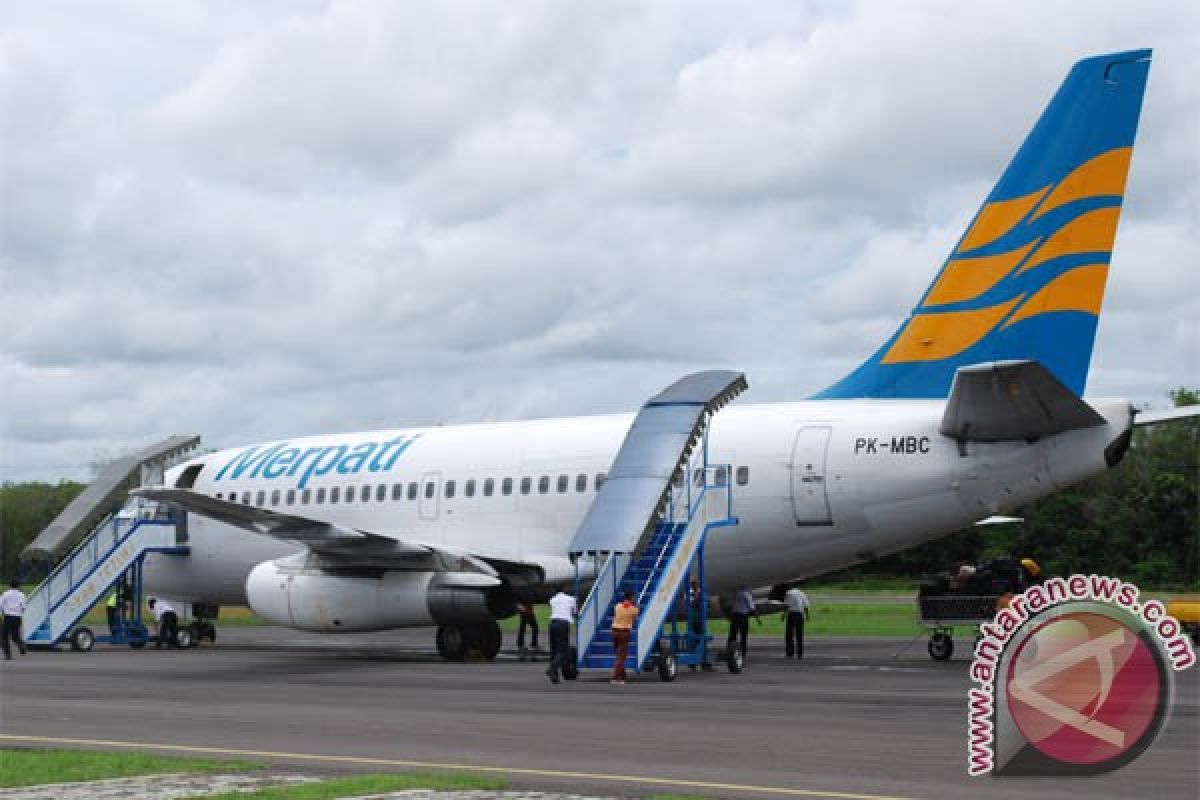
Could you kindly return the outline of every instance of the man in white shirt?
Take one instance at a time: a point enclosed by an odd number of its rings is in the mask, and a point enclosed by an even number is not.
[[[577,613],[575,597],[561,590],[550,599],[551,614],[548,632],[551,652],[551,661],[546,673],[553,683],[558,684],[560,673],[565,677],[565,669],[569,651],[570,627]]]
[[[803,658],[804,634],[805,623],[810,617],[810,605],[806,594],[800,589],[799,584],[794,584],[785,594],[784,599],[786,606],[785,650],[787,659],[795,656],[798,660]]]
[[[178,647],[176,640],[178,620],[175,610],[164,599],[151,597],[146,603],[154,614],[158,624],[158,634],[155,648],[160,648],[165,645],[170,648]]]
[[[0,594],[0,611],[3,615],[2,631],[0,631],[0,642],[6,660],[12,660],[12,655],[10,645],[10,639],[16,644],[21,655],[25,655],[26,651],[21,630],[22,619],[26,608],[26,597],[20,589],[19,581],[14,579],[11,583],[10,588]]]

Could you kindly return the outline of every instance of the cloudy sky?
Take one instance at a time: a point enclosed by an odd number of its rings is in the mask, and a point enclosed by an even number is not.
[[[89,464],[176,432],[201,432],[211,447],[317,432],[630,410],[683,372],[714,366],[743,369],[752,384],[747,401],[800,399],[834,381],[874,350],[911,308],[1071,64],[1084,55],[1146,46],[1156,50],[1088,391],[1163,406],[1169,387],[1199,385],[1200,12],[1190,3],[759,2],[755,3],[153,2],[6,4],[0,36],[0,480],[87,478]]]

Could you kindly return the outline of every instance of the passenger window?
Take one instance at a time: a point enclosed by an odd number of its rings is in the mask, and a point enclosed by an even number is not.
[[[483,484],[483,495],[489,497],[493,495],[494,491],[494,479],[490,478],[486,478]]]
[[[262,508],[265,504],[265,500],[266,496],[264,490],[259,490],[256,495],[256,500],[255,505]]]
[[[584,492],[587,487],[587,474],[579,473],[576,478],[576,482],[575,486],[576,492]]]
[[[329,494],[329,504],[335,504],[339,502],[339,487],[331,487]]]
[[[697,468],[694,472],[693,482],[696,487],[700,487],[704,485],[705,481],[705,477],[703,468]]]
[[[568,490],[569,484],[569,476],[562,474],[557,477],[557,493],[564,493]]]
[[[748,466],[741,466],[737,468],[736,475],[736,483],[740,486],[744,486],[748,484],[749,478],[749,470]]]
[[[385,484],[381,484],[376,487],[376,502],[382,502],[386,500],[387,492],[387,487]]]
[[[355,498],[355,486],[347,485],[344,490],[343,497],[344,495],[344,502],[349,503],[353,502]]]
[[[251,493],[247,491],[243,493],[242,500],[243,505],[251,505]]]
[[[305,505],[310,504],[311,494],[311,489],[306,488],[302,491],[301,496],[301,503]]]
[[[464,488],[466,497],[473,497],[475,494],[476,483],[475,479],[468,479],[465,484]]]
[[[445,482],[445,497],[449,499],[455,497],[456,484],[455,480],[449,480]]]
[[[317,489],[316,498],[316,504],[324,504],[326,497],[326,489],[323,487]]]
[[[392,484],[392,501],[399,501],[403,499],[404,489],[404,485],[401,483]]]
[[[271,506],[279,506],[281,498],[281,491],[277,489],[272,491],[271,498]]]
[[[505,497],[511,495],[513,490],[513,479],[510,477],[505,477],[502,482],[502,493]]]
[[[361,486],[360,501],[365,503],[371,500],[372,487],[368,485]],[[348,494],[349,497],[349,491]]]
[[[549,489],[549,476],[544,475],[539,478],[538,486],[538,490],[540,494],[544,494],[548,493]]]
[[[603,471],[595,474],[595,488],[598,492],[602,486],[603,486],[607,479],[607,475]]]
[[[407,487],[407,500],[415,500],[417,496],[418,492],[418,484],[415,482],[410,482]]]
[[[424,495],[426,499],[430,499],[434,497],[435,490],[435,486],[434,482],[430,481],[425,483]]]
[[[531,478],[529,476],[525,476],[521,478],[520,490],[521,494],[526,495],[530,493],[532,482]]]
[[[715,469],[714,476],[714,486],[723,487],[727,485],[727,472],[728,468],[725,466],[720,466]]]
[[[296,494],[294,489],[289,489],[286,493],[286,504],[290,506],[294,504],[295,500]]]

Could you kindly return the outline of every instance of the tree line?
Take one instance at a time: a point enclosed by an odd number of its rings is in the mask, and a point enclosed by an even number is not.
[[[1200,523],[1197,515],[1200,450],[1200,420],[1190,419],[1135,429],[1128,452],[1117,468],[1016,511],[1023,523],[968,528],[947,537],[832,576],[826,580],[875,578],[914,580],[967,563],[999,556],[1034,557],[1049,574],[1104,573],[1147,586],[1171,589],[1200,589]],[[0,488],[0,576],[14,576],[20,552],[85,487],[82,483],[64,481],[57,483],[4,483]],[[1176,406],[1200,404],[1200,389],[1179,389],[1169,393]]]

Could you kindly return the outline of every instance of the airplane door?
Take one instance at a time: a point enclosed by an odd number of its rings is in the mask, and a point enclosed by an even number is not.
[[[441,488],[441,476],[439,472],[430,472],[422,475],[419,493],[419,517],[424,520],[433,520],[438,517]]]
[[[831,428],[826,426],[803,427],[796,434],[792,459],[792,501],[797,525],[832,525],[826,487],[826,457]]]

